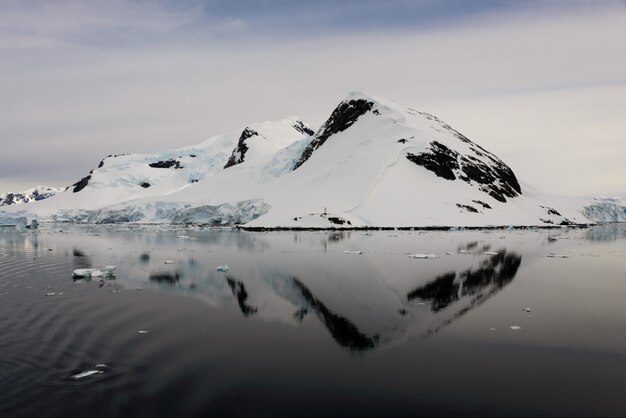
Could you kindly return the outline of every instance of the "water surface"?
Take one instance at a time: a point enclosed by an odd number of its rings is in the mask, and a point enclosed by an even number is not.
[[[232,230],[177,229],[142,226],[93,227],[53,223],[37,231],[0,230],[0,417],[135,416],[242,416],[279,417],[283,416],[572,417],[626,417],[626,227],[616,224],[587,229],[424,232],[410,231],[282,232],[255,233]],[[115,277],[72,278],[72,270],[116,265]],[[412,254],[435,254],[435,258],[411,258]]]

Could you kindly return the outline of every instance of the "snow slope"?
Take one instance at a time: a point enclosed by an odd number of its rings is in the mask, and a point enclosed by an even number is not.
[[[108,155],[86,176],[57,195],[38,205],[23,207],[45,220],[89,222],[175,222],[183,218],[202,219],[185,212],[204,212],[205,216],[213,209],[215,215],[226,223],[238,223],[251,219],[240,212],[252,209],[253,215],[266,208],[260,201],[258,208],[252,208],[245,201],[256,201],[252,199],[242,199],[235,202],[220,202],[216,205],[211,203],[220,197],[220,187],[199,194],[197,185],[216,176],[223,179],[224,174],[233,172],[230,184],[222,184],[226,187],[236,187],[240,167],[257,167],[261,165],[270,164],[263,178],[271,178],[289,172],[293,165],[280,151],[293,145],[297,151],[310,139],[311,127],[295,118],[273,122],[266,122],[249,125],[241,131],[220,135],[206,140],[199,145],[153,154]],[[242,147],[242,143],[246,143],[247,151],[236,165],[225,168],[231,157]],[[169,198],[188,188],[192,189],[188,202]],[[141,207],[135,202],[142,202]]]
[[[241,131],[212,138],[199,145],[158,154],[109,156],[86,177],[52,198],[28,206],[28,210],[47,220],[102,222],[141,222],[239,224],[254,228],[283,227],[389,227],[551,225],[589,222],[582,212],[585,202],[546,196],[524,184],[505,163],[434,116],[356,91],[340,103],[316,134],[298,118],[250,125]]]

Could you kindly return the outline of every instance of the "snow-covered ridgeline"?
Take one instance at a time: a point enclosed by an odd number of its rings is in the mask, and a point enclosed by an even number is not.
[[[301,228],[468,226],[498,226],[507,225],[550,226],[588,223],[592,221],[624,220],[622,202],[588,202],[545,195],[524,184],[506,163],[434,116],[367,94],[356,92],[350,94],[337,106],[317,133],[297,118],[248,125],[241,130],[211,138],[198,145],[150,155],[133,154],[109,156],[87,175],[64,191],[44,201],[28,204],[28,210],[44,220],[61,220],[81,222],[147,222],[213,224],[241,224],[254,228],[282,227]]]

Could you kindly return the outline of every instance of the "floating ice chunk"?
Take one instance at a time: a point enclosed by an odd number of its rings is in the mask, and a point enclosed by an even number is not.
[[[105,373],[101,370],[89,370],[82,372],[72,375],[71,378],[76,379],[81,379],[92,376],[98,374]]]
[[[344,251],[345,254],[362,254],[362,251]]]
[[[104,269],[105,272],[108,273],[113,273],[113,272],[116,268],[116,266],[105,266]]]
[[[227,272],[229,270],[229,266],[227,265],[220,265],[216,267],[216,271],[221,272]]]
[[[50,293],[46,293],[45,296],[54,296],[58,294],[55,292],[48,292]]]
[[[523,327],[517,325],[513,325],[509,327],[511,328],[509,329],[514,330],[519,330]]]
[[[93,366],[96,368],[108,368],[108,365],[103,363],[100,363]]]
[[[437,258],[437,256],[436,254],[428,253],[416,253],[418,254],[413,254],[409,256],[410,258],[423,259],[430,259]]]
[[[500,254],[497,252],[485,251],[481,254],[486,255],[496,255]]]
[[[171,260],[170,260],[166,260],[165,259],[164,264],[173,264],[176,262]]]
[[[490,328],[490,331],[496,331],[496,328]]]
[[[104,274],[101,270],[95,269],[77,269],[73,271],[73,276],[76,277],[86,278],[93,277],[98,277],[104,275]]]
[[[531,308],[527,307],[523,309],[525,310],[523,311],[527,312],[531,312]]]
[[[146,334],[150,332],[149,330],[140,330],[139,329],[138,334]]]
[[[461,254],[471,254],[471,252],[467,250],[459,250],[458,253]]]
[[[552,258],[569,258],[569,255],[561,254],[556,254],[550,253],[552,254],[548,254],[547,257]]]

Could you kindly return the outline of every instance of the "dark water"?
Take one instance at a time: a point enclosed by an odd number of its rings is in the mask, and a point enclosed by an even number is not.
[[[0,229],[0,417],[506,417],[626,417],[626,227],[611,225],[591,229],[547,231],[435,232],[291,232],[249,233],[237,231],[168,230],[143,227],[96,228],[49,224],[37,233]],[[73,269],[116,265],[115,278],[72,279]],[[409,258],[413,253],[435,253],[435,259]],[[217,265],[229,265],[228,272],[216,272]],[[92,370],[92,376],[77,378],[78,373]],[[550,259],[549,253],[569,256]]]

